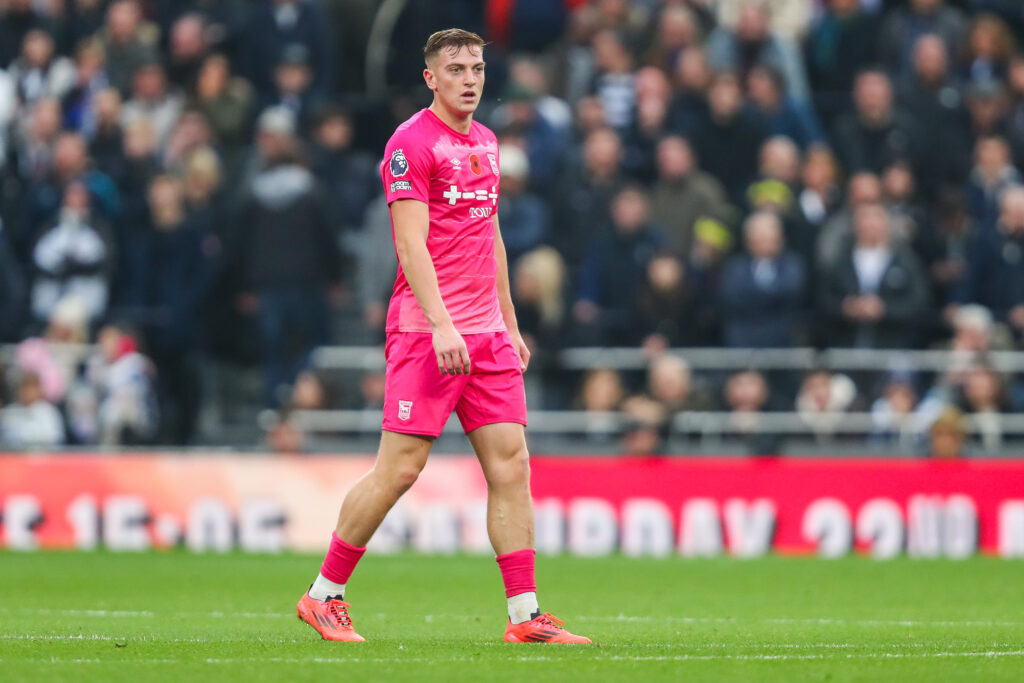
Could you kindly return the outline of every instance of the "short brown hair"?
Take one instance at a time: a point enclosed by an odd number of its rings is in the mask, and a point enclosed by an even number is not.
[[[483,38],[475,33],[461,29],[451,28],[433,33],[428,39],[424,48],[424,58],[427,63],[442,50],[450,48],[456,51],[466,46],[475,46],[483,48],[486,43]]]

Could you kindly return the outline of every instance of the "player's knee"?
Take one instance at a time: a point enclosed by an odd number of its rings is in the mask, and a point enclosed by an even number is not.
[[[405,493],[416,481],[420,473],[422,466],[416,463],[408,463],[395,468],[391,477],[391,483],[398,495]]]
[[[530,476],[529,455],[527,448],[523,447],[518,449],[508,457],[502,459],[498,465],[491,468],[488,478],[488,483],[492,486],[523,486],[528,485]]]

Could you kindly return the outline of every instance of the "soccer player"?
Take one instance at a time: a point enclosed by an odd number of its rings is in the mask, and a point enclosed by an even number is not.
[[[510,294],[507,259],[497,219],[500,178],[497,140],[493,132],[473,119],[484,85],[483,39],[459,28],[431,34],[424,49],[426,85],[433,91],[433,103],[399,126],[387,145],[380,171],[390,209],[399,268],[387,317],[385,401],[381,442],[374,467],[355,484],[344,499],[330,547],[315,582],[298,603],[297,614],[328,640],[363,641],[354,629],[345,597],[346,584],[371,537],[398,498],[412,485],[425,464],[432,445],[454,408],[480,462],[488,487],[487,529],[505,585],[509,616],[504,638],[508,642],[588,643],[590,639],[569,633],[558,619],[538,608],[534,572],[534,525],[525,434],[526,410],[523,377],[531,355],[519,332]]]

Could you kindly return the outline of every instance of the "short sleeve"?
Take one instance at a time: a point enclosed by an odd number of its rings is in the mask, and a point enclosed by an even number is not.
[[[427,203],[429,199],[430,181],[432,174],[433,154],[407,129],[393,136],[386,147],[382,168],[382,176],[387,204],[400,199],[414,199]]]

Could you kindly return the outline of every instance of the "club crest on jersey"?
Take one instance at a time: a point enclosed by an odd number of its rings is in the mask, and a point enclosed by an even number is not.
[[[389,165],[390,174],[394,177],[400,177],[405,175],[409,169],[409,163],[402,149],[395,149],[392,154]]]
[[[479,157],[475,154],[470,154],[470,163],[472,172],[476,175],[482,175],[482,167],[480,163]]]
[[[487,153],[487,155],[490,165],[492,171],[495,176],[500,175],[497,160],[495,155],[491,153]]]
[[[410,420],[413,403],[414,402],[410,401],[398,400],[398,418],[403,421]]]

